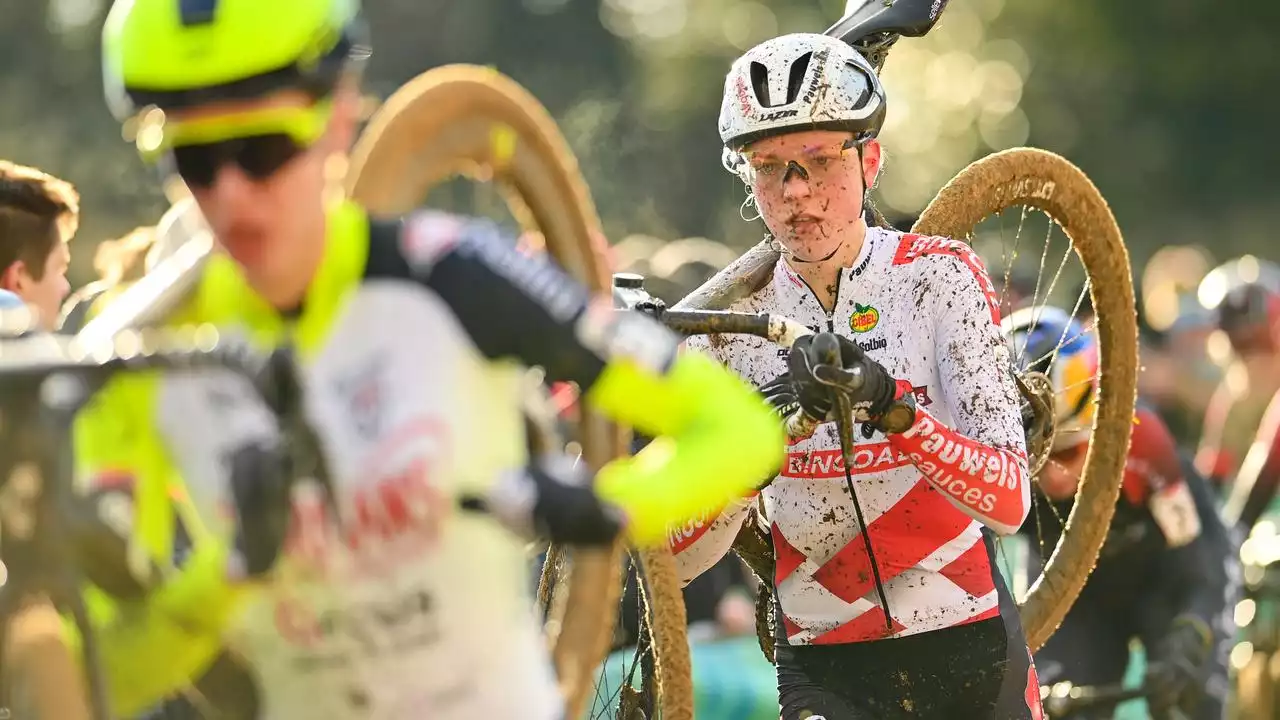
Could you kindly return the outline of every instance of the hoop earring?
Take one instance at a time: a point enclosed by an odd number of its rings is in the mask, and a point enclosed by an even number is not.
[[[747,222],[752,222],[762,218],[762,215],[755,200],[754,195],[749,193],[739,208],[740,217]],[[747,214],[749,208],[755,208],[755,215],[749,218]]]

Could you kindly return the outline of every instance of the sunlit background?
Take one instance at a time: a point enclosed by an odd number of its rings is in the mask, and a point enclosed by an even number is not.
[[[1280,11],[1248,0],[1163,4],[1158,15],[1123,4],[1086,0],[1069,3],[1011,3],[1004,0],[954,0],[930,36],[898,43],[883,74],[891,103],[883,139],[891,157],[880,187],[880,204],[892,217],[910,219],[961,166],[986,152],[1029,143],[1064,153],[1084,168],[1113,203],[1135,255],[1144,260],[1165,243],[1198,242],[1221,254],[1262,249],[1276,212],[1267,150],[1273,93],[1266,92],[1277,66],[1266,31]],[[741,248],[759,232],[737,216],[740,187],[719,168],[715,118],[724,72],[736,54],[776,33],[823,30],[840,17],[841,0],[431,0],[366,2],[377,44],[368,87],[381,96],[424,68],[455,61],[491,63],[531,88],[556,114],[588,173],[612,238],[640,232],[663,238],[705,235]],[[0,154],[71,178],[85,192],[87,209],[81,247],[153,220],[161,206],[155,183],[124,146],[102,103],[97,40],[105,0],[10,0],[0,15],[0,87],[6,100],[0,112]],[[1230,28],[1210,37],[1202,27]]]

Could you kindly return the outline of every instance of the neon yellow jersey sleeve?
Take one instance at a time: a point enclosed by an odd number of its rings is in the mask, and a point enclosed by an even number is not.
[[[657,438],[634,457],[615,460],[600,470],[595,486],[600,497],[619,506],[628,515],[630,536],[636,544],[655,545],[665,541],[667,529],[715,510],[754,491],[781,463],[786,441],[781,423],[754,389],[706,356],[694,352],[677,355],[666,373],[657,373],[625,357],[612,359],[587,395],[587,401],[611,417]]]
[[[415,241],[401,244],[412,276],[447,304],[482,355],[493,360],[514,359],[525,365],[543,367],[549,380],[575,381],[583,390],[587,401],[610,417],[658,438],[634,458],[609,464],[597,474],[598,495],[629,514],[629,532],[637,544],[659,543],[668,525],[684,523],[751,492],[781,464],[785,436],[779,420],[752,388],[709,358],[693,354],[677,354],[678,338],[651,318],[635,312],[616,312],[610,296],[595,297],[547,259],[525,257],[513,250],[494,224],[427,213],[405,221]]]
[[[84,491],[103,483],[132,482],[134,496],[133,543],[143,548],[156,565],[169,571],[162,585],[144,601],[118,602],[92,586],[83,594],[95,632],[114,717],[135,715],[187,686],[213,663],[221,647],[221,630],[229,618],[240,591],[226,583],[227,549],[205,531],[187,497],[156,431],[152,414],[158,378],[144,375],[121,377],[111,382],[78,417],[74,428],[77,480]],[[175,522],[182,521],[194,545],[180,568],[168,568],[173,552]],[[78,655],[80,639],[73,622],[65,621],[68,643]]]

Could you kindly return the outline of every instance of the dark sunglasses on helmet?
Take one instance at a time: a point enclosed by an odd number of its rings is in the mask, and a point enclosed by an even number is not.
[[[224,165],[233,164],[254,180],[265,180],[308,148],[287,134],[277,133],[238,138],[207,144],[187,145],[174,148],[170,154],[171,169],[175,172],[191,187],[208,187],[213,184],[219,171]]]

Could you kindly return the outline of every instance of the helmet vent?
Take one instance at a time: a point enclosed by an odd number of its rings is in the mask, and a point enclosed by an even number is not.
[[[854,107],[858,109],[865,107],[871,98],[873,82],[864,69],[854,62],[851,61],[846,63],[848,69],[862,77],[864,81],[862,90],[855,102]]]
[[[180,21],[184,27],[189,27],[209,24],[213,22],[217,10],[218,0],[179,0],[179,9]]]
[[[794,103],[799,96],[801,88],[812,58],[813,52],[806,52],[795,61],[791,65],[787,89],[787,95],[786,104]]]
[[[750,74],[753,90],[757,100],[762,107],[771,107],[768,77],[768,69],[761,63],[754,61],[750,65]]]

